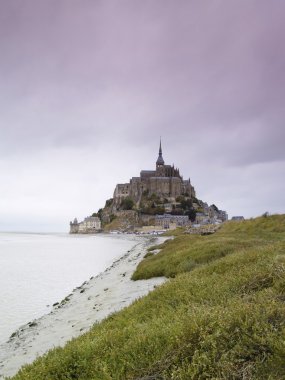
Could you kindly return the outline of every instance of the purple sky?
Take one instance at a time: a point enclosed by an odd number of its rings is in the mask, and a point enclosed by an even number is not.
[[[104,200],[111,197],[116,183],[127,181],[141,170],[154,168],[158,152],[159,136],[163,138],[163,155],[167,164],[175,163],[186,178],[190,176],[199,198],[228,211],[229,215],[257,216],[267,211],[271,213],[285,213],[285,0],[195,0],[144,0],[48,0],[7,0],[0,3],[0,230],[66,231],[70,220],[76,216],[81,219],[105,204]]]

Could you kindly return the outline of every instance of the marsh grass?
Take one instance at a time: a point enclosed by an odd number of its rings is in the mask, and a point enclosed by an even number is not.
[[[229,222],[226,224],[214,234],[205,236],[185,234],[183,229],[176,230],[176,238],[173,240],[168,240],[160,246],[153,247],[155,249],[160,248],[161,250],[158,254],[154,256],[142,261],[133,275],[133,280],[144,279],[159,276],[173,277],[177,274],[190,271],[197,267],[211,262],[232,253],[253,247],[257,248],[283,238],[285,231],[285,220],[284,216],[275,215],[270,217],[261,217],[250,221],[234,222]]]
[[[214,235],[204,237],[179,234],[175,239],[164,244],[157,255],[147,257],[139,266],[134,277],[148,278],[154,275],[166,275],[172,278],[162,286],[124,310],[112,315],[101,323],[94,326],[89,332],[70,342],[63,348],[55,349],[21,370],[13,380],[69,380],[73,379],[86,380],[134,379],[138,380],[171,379],[242,379],[279,380],[285,378],[285,215],[257,219],[240,223],[228,223]]]

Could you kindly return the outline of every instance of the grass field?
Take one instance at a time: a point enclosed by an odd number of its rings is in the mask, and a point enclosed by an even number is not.
[[[214,235],[205,236],[185,235],[181,229],[175,238],[162,244],[160,253],[149,256],[141,262],[133,276],[134,280],[164,275],[170,278],[164,285],[120,312],[112,315],[101,323],[93,327],[91,331],[70,342],[63,348],[57,348],[20,371],[13,380],[63,380],[76,379],[87,380],[134,379],[138,380],[175,379],[276,379],[285,379],[285,215],[277,215],[241,222],[228,222]]]

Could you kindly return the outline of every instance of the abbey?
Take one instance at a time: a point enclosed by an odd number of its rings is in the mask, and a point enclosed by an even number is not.
[[[117,184],[113,196],[113,206],[119,206],[124,198],[130,197],[138,205],[140,202],[143,195],[149,195],[154,194],[161,198],[165,198],[170,202],[175,202],[176,198],[182,195],[188,197],[192,198],[196,197],[194,188],[191,184],[190,179],[184,180],[178,169],[173,166],[165,164],[162,154],[161,140],[160,142],[159,153],[156,163],[156,170],[142,170],[139,177],[132,177],[129,183],[121,184]]]

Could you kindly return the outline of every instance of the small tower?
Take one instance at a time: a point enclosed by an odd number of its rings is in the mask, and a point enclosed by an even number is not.
[[[79,224],[77,218],[75,218],[73,222],[71,220],[70,225],[70,234],[74,233],[78,233],[79,231]]]

